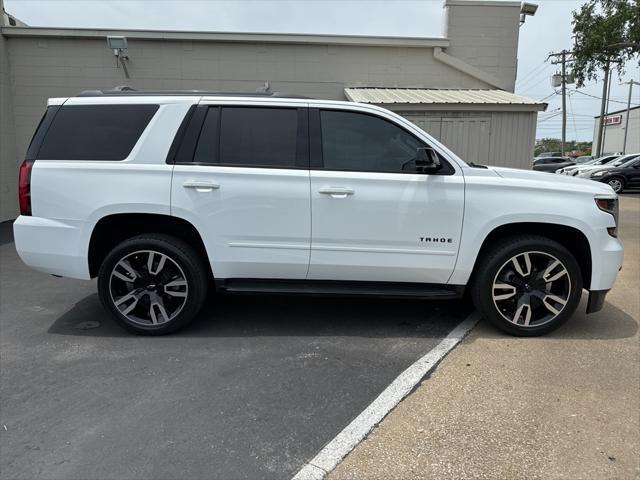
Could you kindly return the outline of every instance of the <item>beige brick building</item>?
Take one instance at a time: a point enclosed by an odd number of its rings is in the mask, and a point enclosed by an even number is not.
[[[225,91],[254,91],[268,82],[272,90],[321,98],[364,101],[381,105],[401,113],[444,142],[466,160],[491,164],[528,168],[533,152],[537,111],[544,109],[545,105],[513,94],[516,72],[521,3],[515,2],[445,0],[443,37],[429,38],[376,37],[321,35],[74,29],[29,27],[5,14],[0,25],[0,126],[0,222],[17,216],[16,185],[17,169],[49,97],[73,96],[86,89],[109,89],[119,85],[129,85],[138,89],[195,89]],[[128,43],[127,77],[106,43],[107,35],[126,36]]]

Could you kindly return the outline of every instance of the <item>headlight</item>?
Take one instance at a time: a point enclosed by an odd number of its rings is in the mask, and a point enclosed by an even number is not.
[[[579,170],[575,169],[577,170],[574,170],[568,173],[571,174],[569,175],[576,176],[579,172]]]
[[[606,171],[598,171],[591,174],[591,177],[601,177],[605,175],[606,173]]]
[[[619,210],[618,201],[617,197],[596,196],[595,199],[596,204],[600,210],[604,211],[610,214],[614,217],[614,222],[615,226],[607,228],[608,233],[613,237],[617,237],[618,216]]]

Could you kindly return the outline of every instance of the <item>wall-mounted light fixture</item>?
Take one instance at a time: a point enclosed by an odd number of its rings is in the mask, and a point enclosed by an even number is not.
[[[524,2],[521,4],[520,17],[520,25],[524,24],[526,19],[526,16],[534,16],[538,8],[537,4],[528,3]]]
[[[120,63],[122,65],[126,78],[128,79],[130,78],[128,70],[125,61],[129,59],[127,51],[128,45],[126,37],[122,36],[107,36],[107,45],[113,52],[116,57],[116,64],[119,68]]]

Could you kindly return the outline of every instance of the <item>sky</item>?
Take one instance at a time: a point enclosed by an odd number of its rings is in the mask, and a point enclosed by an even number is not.
[[[337,34],[430,37],[442,37],[442,0],[150,0],[4,0],[6,11],[32,26],[213,31]],[[549,103],[547,111],[538,115],[537,138],[560,137],[561,127],[561,96],[555,93],[549,78],[558,68],[545,60],[549,53],[571,48],[571,12],[579,8],[583,0],[528,0],[539,5],[536,15],[528,18],[520,30],[516,93]],[[601,78],[597,81],[588,81],[586,86],[576,91],[575,85],[569,85],[567,129],[567,140],[592,140],[594,117],[600,113]],[[631,79],[640,80],[638,61],[627,63],[625,74],[619,78],[614,73],[608,111],[614,111],[626,108],[628,85],[618,85]],[[633,89],[632,104],[640,105],[640,86]]]

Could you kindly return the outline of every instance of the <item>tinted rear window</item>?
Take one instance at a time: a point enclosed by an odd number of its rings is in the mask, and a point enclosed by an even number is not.
[[[26,160],[34,160],[37,158],[37,154],[41,146],[47,131],[60,107],[58,106],[49,106],[45,112],[32,138],[25,157]]]
[[[127,157],[158,108],[158,105],[77,105],[61,107],[48,130],[37,156],[38,159],[51,160],[122,160]]]
[[[296,109],[278,108],[229,107],[222,109],[220,127],[220,163],[225,164],[270,167],[294,167],[296,163],[296,155],[298,124],[298,114]]]

